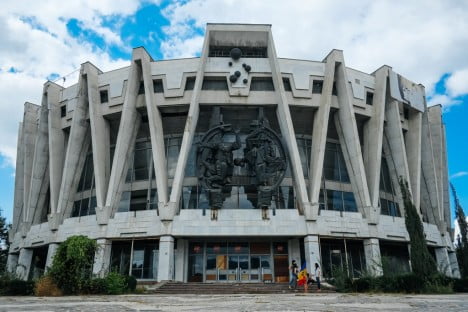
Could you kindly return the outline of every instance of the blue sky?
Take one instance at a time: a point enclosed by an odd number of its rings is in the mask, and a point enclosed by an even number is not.
[[[462,205],[468,210],[468,139],[468,59],[465,54],[468,49],[468,4],[445,1],[417,1],[405,2],[365,0],[351,3],[340,1],[313,1],[187,0],[183,1],[139,0],[82,0],[64,4],[58,0],[28,1],[3,3],[0,15],[0,124],[0,208],[10,221],[12,213],[17,132],[25,101],[40,104],[41,88],[46,79],[57,79],[58,83],[66,85],[74,83],[80,64],[88,60],[105,71],[128,65],[133,47],[144,46],[155,59],[197,56],[200,52],[205,24],[209,22],[236,23],[271,23],[278,56],[283,57],[322,60],[332,48],[343,49],[347,66],[370,73],[385,63],[392,66],[394,70],[411,80],[426,86],[429,105],[442,104],[444,108],[444,120],[446,124],[449,164],[449,175],[458,192]]]

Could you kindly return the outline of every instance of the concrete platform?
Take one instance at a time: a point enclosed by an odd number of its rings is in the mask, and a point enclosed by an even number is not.
[[[48,297],[0,297],[0,311],[107,311],[111,312],[132,311],[347,311],[464,311],[468,311],[468,294],[442,295],[381,295],[353,294],[289,293],[287,294],[225,295],[133,295],[111,296],[81,296],[52,298]]]

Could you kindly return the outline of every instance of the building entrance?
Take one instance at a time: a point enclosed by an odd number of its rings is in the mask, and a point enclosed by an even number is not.
[[[188,282],[284,282],[280,272],[287,271],[287,261],[283,262],[272,261],[279,256],[287,258],[287,242],[216,242],[193,242],[189,244],[189,270]],[[275,272],[278,272],[278,279],[275,280]],[[274,264],[277,264],[277,269]]]

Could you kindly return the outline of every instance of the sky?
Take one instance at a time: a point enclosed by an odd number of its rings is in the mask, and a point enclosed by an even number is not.
[[[425,85],[429,106],[442,104],[447,133],[449,176],[457,191],[461,204],[468,213],[468,70],[468,1],[421,0],[409,1],[395,0],[385,1],[363,0],[349,1],[319,0],[189,0],[179,1],[157,0],[79,0],[69,1],[55,0],[3,0],[0,12],[0,209],[10,222],[12,215],[17,134],[25,101],[40,104],[43,84],[49,79],[65,87],[76,82],[80,64],[89,61],[105,71],[129,65],[133,47],[144,46],[155,60],[199,56],[201,49],[206,23],[250,23],[271,24],[278,57],[321,60],[334,48],[343,50],[346,66],[370,73],[385,64],[412,81]]]

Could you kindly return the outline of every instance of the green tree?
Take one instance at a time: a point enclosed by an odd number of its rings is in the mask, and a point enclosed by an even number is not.
[[[84,292],[89,285],[92,275],[92,270],[95,252],[97,247],[96,241],[85,236],[71,236],[64,242],[60,244],[53,259],[52,265],[48,273],[63,292],[65,294],[78,294]]]
[[[454,199],[455,209],[455,215],[459,226],[460,232],[457,238],[456,254],[460,270],[461,277],[466,278],[468,277],[468,226],[466,221],[466,217],[463,209],[460,203],[454,186],[451,183],[450,185]]]
[[[405,211],[405,223],[410,239],[410,248],[412,269],[414,273],[420,277],[425,279],[437,272],[436,264],[429,252],[426,242],[423,225],[416,208],[413,204],[407,181],[400,177],[400,187],[403,198]]]
[[[2,216],[2,210],[0,207],[0,274],[4,273],[6,269],[6,265],[8,256],[9,244],[8,236],[8,232],[11,226],[11,225],[6,222],[6,218]]]

